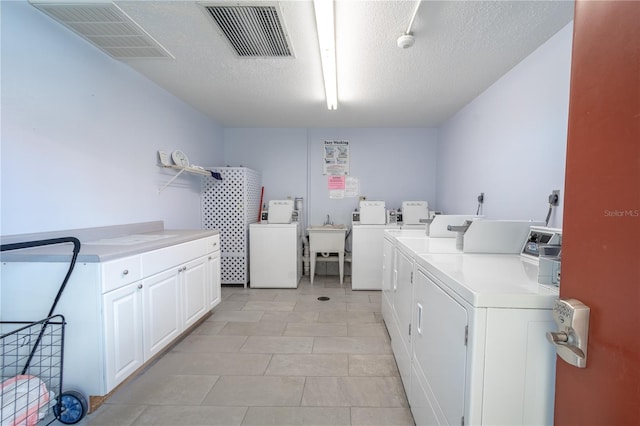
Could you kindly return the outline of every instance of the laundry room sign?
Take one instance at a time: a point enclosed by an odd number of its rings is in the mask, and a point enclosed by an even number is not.
[[[343,140],[325,140],[323,148],[323,174],[328,175],[349,175],[349,162],[350,158],[349,147],[349,141]]]
[[[345,187],[346,177],[337,175],[329,175],[328,180],[329,198],[334,199],[340,199],[344,198],[345,194]]]

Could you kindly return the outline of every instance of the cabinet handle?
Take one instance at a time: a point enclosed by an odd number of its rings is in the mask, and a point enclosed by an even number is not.
[[[179,268],[178,272],[181,272],[186,271],[187,267],[186,266],[182,266],[184,267]]]
[[[210,256],[209,255],[208,260],[212,260],[212,258],[214,257]]]
[[[126,268],[123,272],[123,275],[128,275],[129,272]]]
[[[143,287],[142,283],[141,285],[140,283],[137,287],[138,289],[142,289]]]

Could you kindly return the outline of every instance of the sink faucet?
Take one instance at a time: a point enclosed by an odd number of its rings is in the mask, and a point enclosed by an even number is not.
[[[331,222],[330,217],[330,216],[328,213],[327,216],[326,220],[323,225],[333,225],[333,222]]]

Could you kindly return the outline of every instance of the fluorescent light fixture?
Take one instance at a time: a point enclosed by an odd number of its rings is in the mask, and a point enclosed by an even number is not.
[[[318,38],[323,72],[327,106],[329,110],[333,110],[337,109],[337,75],[336,64],[335,41],[334,2],[334,0],[314,0],[314,5]]]

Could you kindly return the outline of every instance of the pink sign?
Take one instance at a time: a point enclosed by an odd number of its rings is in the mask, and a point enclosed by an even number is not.
[[[330,175],[328,178],[328,189],[331,190],[343,190],[345,189],[345,185],[346,177],[342,176]]]

